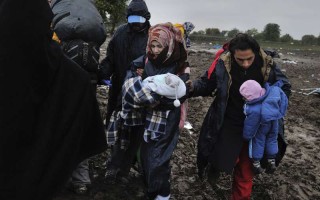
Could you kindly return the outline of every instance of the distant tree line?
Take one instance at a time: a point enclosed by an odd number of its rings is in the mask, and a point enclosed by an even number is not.
[[[292,36],[289,34],[285,34],[281,36],[280,37],[281,30],[279,25],[274,23],[270,23],[265,26],[263,31],[261,32],[254,28],[248,30],[244,32],[250,35],[256,39],[260,41],[281,42],[288,43],[295,42],[299,42],[304,45],[320,45],[320,33],[318,37],[317,37],[313,35],[305,35],[300,39],[302,40],[294,40]],[[234,37],[236,34],[241,32],[239,29],[235,28],[229,31],[225,30],[221,31],[217,28],[206,28],[205,30],[195,31],[191,34],[194,39],[200,39],[207,36],[208,37],[212,37],[216,39],[217,40],[226,40],[226,39]]]
[[[121,24],[126,22],[126,11],[129,0],[95,0],[95,4],[104,20],[107,30],[111,34],[113,34],[117,26]],[[255,27],[244,32],[252,36],[256,39],[260,41],[281,42],[289,43],[294,42],[299,42],[305,45],[320,45],[320,33],[318,37],[311,35],[304,35],[301,40],[295,41],[290,34],[285,34],[281,36],[280,35],[281,30],[279,25],[274,23],[270,23],[265,26],[263,31],[259,32]],[[236,34],[241,32],[239,29],[235,28],[231,30],[223,30],[221,31],[217,28],[206,28],[205,30],[195,31],[192,32],[191,37],[195,39],[199,39],[212,38],[223,41],[227,39],[235,36]]]

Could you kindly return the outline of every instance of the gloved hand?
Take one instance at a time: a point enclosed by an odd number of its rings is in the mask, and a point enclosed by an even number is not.
[[[110,86],[112,85],[111,80],[102,79],[104,80],[100,81],[105,85]]]

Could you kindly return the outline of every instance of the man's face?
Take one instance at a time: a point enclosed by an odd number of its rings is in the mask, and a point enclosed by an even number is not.
[[[248,69],[252,64],[255,58],[255,55],[251,49],[246,49],[248,50],[235,50],[234,57],[235,60],[238,64],[240,66],[244,69]]]

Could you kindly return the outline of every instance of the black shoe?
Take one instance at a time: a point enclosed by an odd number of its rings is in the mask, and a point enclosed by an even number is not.
[[[254,174],[260,174],[264,171],[263,170],[260,164],[260,161],[254,161],[253,164],[253,170]]]
[[[211,188],[216,188],[217,186],[217,182],[220,176],[220,172],[210,165],[207,168],[207,179],[208,183],[213,187]]]
[[[271,174],[275,172],[276,168],[275,159],[268,159],[267,164],[266,173]]]
[[[74,188],[74,192],[77,194],[86,194],[88,191],[88,189],[86,185],[84,184],[80,184],[82,185],[75,185]]]
[[[74,184],[72,182],[68,188],[70,190],[76,194],[80,195],[84,195],[88,193],[88,188],[86,184],[78,183]]]
[[[130,181],[128,176],[118,176],[117,178],[117,182],[125,186],[130,183]]]

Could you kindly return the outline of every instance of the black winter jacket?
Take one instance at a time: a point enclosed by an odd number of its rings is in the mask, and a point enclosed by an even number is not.
[[[148,37],[148,30],[150,26],[148,21],[147,28],[140,32],[135,32],[130,30],[129,24],[125,24],[119,27],[110,41],[107,48],[107,53],[106,58],[102,60],[101,65],[98,72],[99,80],[111,78],[112,82],[112,87],[110,88],[108,105],[107,108],[107,121],[115,109],[121,109],[121,90],[122,86],[126,73],[126,71],[130,69],[130,64],[132,61],[140,56],[145,54]]]
[[[203,122],[198,143],[198,156],[197,160],[198,168],[200,173],[209,162],[214,160],[212,152],[222,127],[224,121],[225,113],[229,96],[229,90],[232,83],[230,74],[231,68],[231,56],[230,52],[226,51],[220,57],[213,72],[208,80],[208,71],[198,80],[193,83],[194,91],[192,96],[207,96],[212,95],[215,97],[207,113]],[[263,64],[261,71],[265,82],[268,82],[272,84],[279,80],[282,80],[284,84],[282,88],[288,97],[291,92],[290,90],[291,86],[286,76],[281,71],[271,57],[262,50],[259,52],[263,59]],[[279,154],[277,158],[277,165],[280,161],[285,153],[286,144],[283,137],[279,137],[281,141],[279,143]],[[284,129],[281,127],[279,135],[283,136]]]

